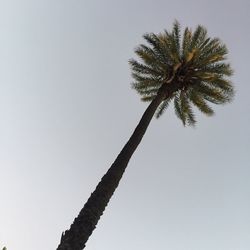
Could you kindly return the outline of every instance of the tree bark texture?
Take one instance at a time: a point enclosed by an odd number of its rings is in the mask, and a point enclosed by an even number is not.
[[[85,244],[95,228],[108,203],[119,183],[130,159],[141,141],[152,118],[157,108],[163,100],[177,89],[177,86],[171,84],[167,85],[165,84],[160,89],[155,99],[150,103],[137,126],[132,135],[114,162],[103,177],[90,197],[74,221],[69,230],[67,230],[62,234],[61,241],[57,249],[58,250],[81,250],[85,248]]]

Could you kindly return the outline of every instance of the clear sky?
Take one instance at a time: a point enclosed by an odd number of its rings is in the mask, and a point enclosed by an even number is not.
[[[184,128],[175,115],[171,106],[160,120],[153,120],[141,144],[132,159],[121,183],[87,245],[86,250],[250,250],[250,244],[250,91],[249,75],[250,41],[250,0],[231,1],[221,0],[200,1],[134,0],[41,0],[0,0],[0,201],[0,248],[6,245],[9,250],[54,250],[58,245],[62,231],[67,229],[134,129],[147,104],[141,102],[130,86],[131,78],[128,60],[134,56],[134,48],[142,41],[142,35],[147,32],[158,32],[172,28],[173,21],[177,18],[183,27],[201,24],[207,27],[209,35],[219,37],[228,45],[229,59],[235,71],[233,78],[236,90],[234,103],[220,107],[215,107],[216,115],[211,119],[198,114],[197,128]]]

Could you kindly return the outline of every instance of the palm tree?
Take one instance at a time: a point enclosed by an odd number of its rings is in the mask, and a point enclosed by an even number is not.
[[[170,102],[173,102],[176,115],[181,120],[184,125],[194,125],[196,121],[192,106],[196,107],[204,114],[210,116],[214,113],[213,109],[208,105],[208,101],[214,104],[222,104],[227,103],[232,100],[233,94],[233,87],[228,77],[232,75],[232,71],[230,65],[225,62],[227,53],[227,47],[217,38],[209,38],[204,27],[199,25],[193,32],[188,28],[185,29],[181,37],[180,24],[176,21],[171,32],[165,31],[157,35],[152,33],[143,35],[148,45],[140,45],[134,50],[139,58],[139,61],[132,59],[129,61],[132,69],[132,76],[134,80],[132,86],[141,96],[143,101],[151,101],[143,115],[132,135],[116,159],[107,172],[103,177],[90,197],[69,229],[62,234],[61,241],[57,250],[80,250],[84,248],[85,244],[95,228],[109,201],[117,187],[131,157],[141,141],[152,118],[155,114],[157,118],[161,116],[168,106]]]

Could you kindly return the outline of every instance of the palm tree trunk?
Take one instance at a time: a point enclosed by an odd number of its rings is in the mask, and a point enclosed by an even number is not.
[[[62,234],[61,241],[57,249],[58,250],[81,250],[84,248],[87,241],[89,237],[92,233],[95,228],[109,201],[118,185],[121,178],[124,172],[131,157],[135,151],[137,147],[141,141],[152,118],[157,108],[162,101],[166,95],[159,91],[158,95],[156,97],[150,104],[144,113],[140,121],[129,140],[124,147],[118,156],[105,175],[104,175],[94,191],[82,209],[79,214],[75,219],[69,230],[66,231]]]

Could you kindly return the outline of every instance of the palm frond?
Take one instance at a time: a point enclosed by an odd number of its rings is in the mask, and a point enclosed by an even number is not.
[[[155,86],[159,86],[160,88],[161,82],[161,78],[157,78],[153,76],[147,76],[136,73],[138,72],[133,72],[132,75],[135,80],[136,80],[135,84],[132,84],[132,86],[136,85],[137,87],[142,86],[140,87]],[[136,87],[135,89],[137,89]]]
[[[187,55],[188,55],[191,42],[192,38],[192,33],[190,29],[189,28],[185,28],[184,35],[183,34],[182,49],[182,55],[183,59],[185,59],[186,61]]]
[[[164,63],[163,59],[157,54],[154,51],[154,50],[144,45],[140,45],[139,47],[135,49],[135,53],[140,57],[143,63],[156,69],[157,70],[161,70],[163,69],[165,64]]]
[[[182,121],[184,126],[187,125],[194,125],[196,122],[194,114],[188,98],[187,97],[185,92],[181,91],[179,91],[175,96],[174,102],[175,112],[178,118],[179,117]]]
[[[169,60],[168,56],[169,56],[167,52],[164,48],[164,44],[162,40],[161,40],[159,36],[158,36],[153,33],[148,33],[143,36],[146,41],[152,46],[152,49],[154,53],[161,62],[165,63]]]
[[[199,24],[193,34],[190,45],[189,50],[191,50],[195,48],[199,48],[200,45],[204,43],[205,39],[206,39],[207,31],[203,26],[200,25]]]
[[[179,91],[175,96],[174,101],[174,105],[175,113],[180,120],[181,118],[181,122],[182,120],[184,127],[185,125],[185,119],[181,108],[180,93]]]
[[[140,74],[151,75],[155,76],[156,77],[161,76],[159,75],[163,75],[164,74],[160,71],[162,70],[157,69],[154,67],[150,66],[140,63],[133,59],[132,58],[129,62],[131,66],[132,70]]]
[[[156,115],[155,113],[156,118],[159,118],[165,111],[168,107],[173,98],[173,96],[172,96],[168,98],[163,101],[159,106],[156,112]]]
[[[165,33],[170,40],[171,41],[170,44],[171,49],[172,59],[174,59],[174,64],[176,64],[180,63],[181,59],[180,41],[180,36],[181,38],[180,31],[180,25],[177,20],[176,22],[175,20],[173,27],[172,34],[170,35],[166,30]]]
[[[183,91],[181,91],[180,96],[180,102],[183,115],[183,116],[185,120],[184,125],[186,124],[190,125],[194,125],[196,121],[195,118],[193,111],[188,98],[185,92]]]
[[[209,116],[213,115],[214,113],[214,112],[210,106],[209,108],[209,106],[203,98],[202,96],[197,94],[197,92],[193,91],[191,92],[189,97],[192,103],[203,113]]]
[[[223,63],[219,62],[221,63],[213,63],[208,65],[202,66],[199,69],[199,71],[204,72],[211,73],[219,75],[231,76],[233,73],[233,72],[229,63]]]
[[[227,93],[229,95],[232,99],[234,95],[234,89],[232,84],[229,80],[224,78],[222,76],[220,77],[216,77],[213,79],[209,81],[208,80],[208,84],[216,88],[222,89],[220,90]]]
[[[194,90],[198,93],[206,100],[215,104],[224,104],[230,102],[232,99],[232,93],[227,91],[223,91],[223,90],[217,87],[215,87],[206,83],[202,82],[203,83],[200,83],[195,86],[194,85]]]

